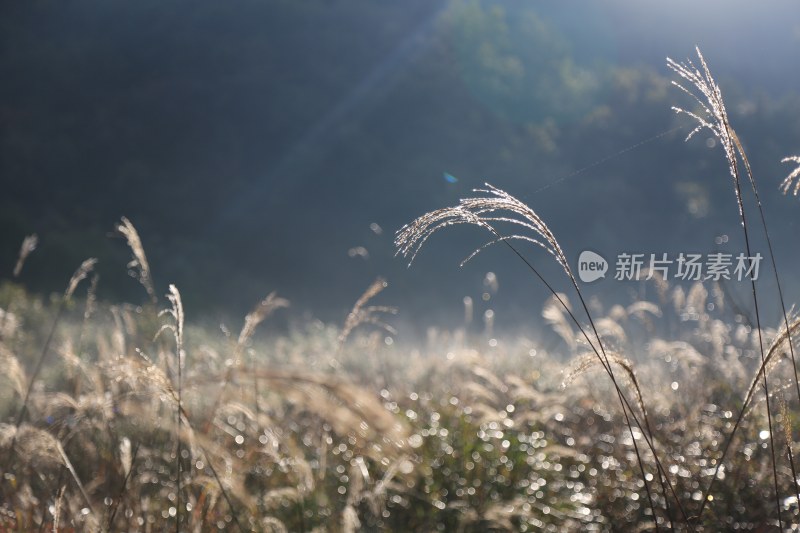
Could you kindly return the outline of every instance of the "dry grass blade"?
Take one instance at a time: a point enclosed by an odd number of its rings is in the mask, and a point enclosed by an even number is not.
[[[54,533],[57,533],[59,529],[62,511],[65,489],[66,491],[66,487],[64,484],[59,491],[56,500],[54,509],[53,530]]]
[[[796,336],[800,330],[800,317],[796,317],[790,323],[788,328],[782,326],[778,333],[771,343],[761,364],[756,374],[752,379],[749,386],[743,402],[742,409],[743,417],[747,412],[747,408],[750,403],[755,392],[759,381],[763,377],[769,376],[770,372],[777,366],[780,361],[781,357],[785,357],[789,352],[789,342],[795,342]]]
[[[165,331],[171,331],[174,336],[179,357],[183,346],[184,313],[180,293],[175,285],[170,284],[167,298],[171,304],[170,308],[162,310],[158,316],[169,315],[174,319],[174,324],[164,324],[159,330],[156,336],[158,336]],[[180,370],[180,365],[177,366]]]
[[[245,317],[245,321],[237,341],[237,349],[241,350],[254,333],[257,326],[278,309],[289,307],[289,301],[283,298],[277,297],[276,293],[272,292],[263,300]]]
[[[156,303],[157,299],[152,280],[151,272],[139,234],[131,222],[126,217],[122,217],[120,223],[116,226],[116,230],[125,237],[128,244],[134,256],[127,266],[145,289],[152,302]]]
[[[257,326],[264,320],[274,311],[279,308],[288,307],[289,303],[288,300],[277,297],[275,292],[271,292],[250,314],[246,315],[244,324],[239,336],[235,352],[234,365],[238,365],[241,355],[242,350],[254,333]],[[253,378],[254,392],[254,401],[257,413],[260,411],[259,400],[258,379]],[[224,381],[220,391],[220,395],[217,402],[220,400],[227,386],[230,376],[230,372]],[[254,370],[256,366],[256,362],[255,355],[253,355],[252,364]]]
[[[559,297],[552,296],[548,299],[543,308],[542,316],[545,320],[569,347],[571,351],[574,351],[577,345],[574,331],[570,323],[560,302],[565,302],[569,307],[569,301],[565,294],[559,294]]]
[[[24,238],[18,255],[18,259],[13,272],[14,278],[19,277],[27,257],[35,250],[38,244],[38,237],[35,233]]]
[[[645,405],[640,387],[633,368],[632,362],[618,354],[607,350],[606,352],[609,361],[623,369],[625,377],[629,384],[634,390],[639,408],[645,413]],[[566,372],[562,384],[562,388],[568,387],[580,376],[591,370],[602,362],[592,353],[588,353],[577,358]]]
[[[175,324],[165,324],[159,331],[169,330],[173,332],[176,346],[177,388],[177,430],[176,434],[177,446],[176,458],[177,468],[177,476],[176,531],[180,530],[182,512],[181,505],[182,499],[181,495],[182,471],[182,453],[183,449],[182,442],[182,373],[184,358],[183,348],[184,320],[184,312],[180,293],[175,285],[170,284],[167,297],[171,304],[170,308],[163,311],[159,315],[166,314],[172,316]]]
[[[258,369],[254,373],[257,378],[271,384],[271,388],[283,397],[326,420],[338,434],[352,436],[362,444],[372,442],[378,435],[386,445],[380,453],[387,454],[400,451],[406,444],[408,429],[393,416],[380,402],[376,402],[373,394],[350,382],[338,379],[334,376]],[[219,378],[215,376],[196,381],[196,384],[207,382],[216,382]],[[376,452],[374,448],[370,448],[370,453]]]
[[[64,296],[68,300],[72,297],[80,282],[86,278],[92,271],[98,260],[94,258],[89,258],[82,263],[72,276],[69,282],[66,290]]]
[[[245,318],[244,324],[240,332],[234,351],[233,364],[229,367],[221,384],[219,391],[211,409],[211,415],[204,429],[208,431],[222,400],[227,390],[233,371],[240,366],[242,351],[255,332],[257,326],[276,310],[282,308],[288,307],[290,304],[288,300],[278,297],[275,292],[272,292],[253,309]],[[254,386],[256,411],[258,411],[258,391],[257,380],[254,379]],[[255,358],[253,358],[253,368],[255,371]]]
[[[781,162],[786,163],[795,163],[799,165],[784,179],[785,180],[781,183],[780,188],[783,194],[787,194],[791,189],[793,195],[797,196],[800,191],[800,179],[797,179],[800,174],[800,156],[789,156],[782,159]],[[794,179],[797,180],[792,188]]]
[[[123,482],[118,495],[114,501],[113,507],[109,515],[107,529],[109,531],[113,531],[115,517],[125,493],[133,471],[133,466],[138,454],[140,443],[137,443],[136,447],[131,452],[131,445],[130,441],[126,436],[120,444],[120,453],[124,476]]]
[[[396,314],[398,309],[388,306],[367,306],[366,304],[378,294],[388,287],[388,282],[382,278],[379,277],[372,283],[356,302],[350,313],[348,315],[341,333],[338,338],[339,345],[342,346],[355,328],[363,324],[372,324],[392,334],[396,334],[395,329],[390,325],[384,322],[379,314]]]
[[[798,480],[797,471],[794,462],[794,455],[792,449],[793,438],[792,437],[792,421],[784,394],[779,394],[779,403],[781,418],[781,423],[784,435],[786,452],[791,468],[794,492],[798,502],[800,502],[800,485],[798,485]]]

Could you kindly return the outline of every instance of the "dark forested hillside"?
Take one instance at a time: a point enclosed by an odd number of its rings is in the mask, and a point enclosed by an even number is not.
[[[128,216],[142,232],[160,291],[171,280],[185,287],[190,304],[207,308],[249,305],[255,296],[277,287],[302,307],[339,316],[341,304],[377,273],[388,276],[394,288],[421,284],[431,301],[400,302],[419,311],[434,302],[458,306],[465,285],[478,287],[486,268],[477,263],[453,277],[443,275],[440,262],[468,251],[472,241],[454,239],[424,258],[411,274],[392,256],[391,237],[400,224],[434,205],[450,202],[486,180],[512,191],[543,212],[576,254],[582,249],[706,247],[735,221],[735,211],[713,199],[730,194],[720,158],[711,156],[703,138],[683,145],[687,125],[669,111],[676,99],[663,66],[664,55],[687,56],[698,42],[712,56],[756,168],[769,188],[763,195],[770,212],[787,213],[797,206],[774,189],[785,172],[778,160],[798,147],[800,104],[790,63],[797,50],[796,30],[773,15],[732,9],[728,26],[747,28],[748,16],[772,22],[770,36],[752,34],[768,52],[765,59],[727,37],[717,24],[680,16],[680,3],[668,14],[616,2],[603,7],[585,3],[581,11],[528,2],[331,1],[133,2],[85,0],[65,3],[41,0],[0,6],[0,225],[0,275],[8,275],[23,235],[37,231],[42,243],[23,280],[40,290],[58,289],[77,263],[89,255],[100,256],[101,294],[131,297],[138,293],[117,267],[126,260],[124,245],[107,237],[120,215]],[[347,251],[361,245],[370,253],[353,257]],[[500,275],[511,283],[521,273],[512,269]],[[706,220],[700,233],[694,223],[697,217]]]

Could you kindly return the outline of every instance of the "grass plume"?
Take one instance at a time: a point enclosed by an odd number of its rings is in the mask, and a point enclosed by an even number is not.
[[[782,182],[780,188],[783,194],[788,194],[790,190],[791,192],[796,197],[800,191],[800,179],[797,178],[800,176],[800,156],[789,156],[782,159],[781,162],[786,163],[793,163],[798,164]]]
[[[16,279],[20,275],[27,257],[35,250],[38,245],[38,237],[35,233],[27,236],[23,239],[16,264],[13,271],[13,275]]]
[[[151,270],[138,232],[130,220],[123,216],[119,224],[117,224],[116,229],[126,240],[133,256],[127,266],[132,276],[136,278],[145,289],[152,303],[157,303],[157,298],[155,289],[153,284]]]
[[[396,334],[396,330],[392,326],[385,322],[381,315],[386,314],[396,314],[398,309],[388,306],[370,306],[366,304],[385,289],[388,285],[387,281],[379,277],[374,281],[358,299],[349,313],[338,339],[340,347],[345,343],[353,331],[360,325],[369,324],[376,326],[392,334]]]

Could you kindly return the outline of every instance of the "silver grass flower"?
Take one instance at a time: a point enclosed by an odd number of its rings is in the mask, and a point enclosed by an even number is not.
[[[120,223],[116,227],[117,232],[124,236],[131,250],[133,257],[127,266],[130,269],[131,275],[137,279],[145,289],[152,302],[155,303],[157,298],[153,284],[151,272],[139,234],[129,219],[123,216]]]
[[[35,233],[24,238],[19,253],[17,262],[13,271],[13,275],[15,278],[19,276],[27,258],[36,248],[38,244],[38,237]]]
[[[780,188],[783,194],[787,194],[791,190],[793,195],[796,196],[800,193],[800,178],[794,184],[794,188],[792,182],[800,176],[800,156],[789,156],[782,159],[781,162],[786,163],[796,163],[798,165],[784,180],[781,184]]]
[[[457,206],[439,209],[423,215],[401,229],[394,240],[399,253],[413,262],[423,245],[432,234],[441,229],[458,224],[470,224],[485,228],[496,237],[477,249],[463,261],[462,265],[488,247],[499,242],[514,240],[520,240],[530,242],[548,251],[564,269],[568,276],[574,279],[565,256],[553,233],[541,218],[530,207],[506,192],[487,183],[484,189],[475,189],[474,192],[486,194],[488,196],[461,199]],[[532,231],[538,238],[520,234],[501,235],[493,225],[497,223],[506,223]]]
[[[723,148],[729,167],[730,173],[735,183],[739,183],[739,174],[737,168],[736,156],[739,145],[738,139],[730,123],[720,88],[713,78],[699,47],[695,48],[702,69],[698,69],[692,61],[687,59],[686,63],[679,63],[670,58],[666,58],[668,67],[688,82],[693,89],[688,88],[675,80],[671,83],[693,98],[699,106],[698,112],[675,106],[671,107],[677,114],[684,114],[694,119],[697,123],[696,127],[686,136],[686,142],[701,130],[707,129],[718,139]],[[739,188],[735,186],[735,192],[741,215],[743,207],[741,195]]]

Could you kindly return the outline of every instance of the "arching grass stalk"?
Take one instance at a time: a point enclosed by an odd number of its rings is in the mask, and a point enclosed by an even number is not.
[[[501,242],[505,243],[526,265],[554,296],[576,325],[608,374],[616,391],[631,438],[657,530],[658,522],[643,460],[633,428],[633,421],[641,428],[650,426],[640,422],[633,407],[618,383],[591,314],[575,277],[564,254],[553,233],[540,217],[529,207],[504,191],[488,184],[486,189],[474,190],[488,196],[462,199],[457,206],[437,210],[423,215],[401,229],[397,234],[395,241],[398,252],[413,261],[423,245],[431,235],[440,229],[458,224],[478,225],[493,234],[494,238],[470,254],[464,262],[468,261],[489,246]],[[512,240],[527,241],[543,248],[554,257],[564,270],[576,291],[584,311],[587,316],[595,342],[554,288],[524,256],[511,244]],[[687,519],[679,500],[662,466],[652,438],[646,430],[641,432],[655,460],[660,480],[665,480],[683,515]],[[520,234],[504,236],[494,227],[495,223],[508,223],[532,232],[536,237]]]
[[[193,428],[188,415],[184,408],[182,401],[182,366],[184,358],[184,312],[180,293],[175,285],[170,284],[167,297],[171,304],[170,308],[163,310],[159,315],[170,315],[174,320],[174,324],[163,324],[156,336],[160,335],[164,331],[172,331],[175,341],[178,367],[177,372],[177,383],[175,388],[171,383],[167,383],[167,390],[177,405],[177,463],[178,475],[177,479],[176,518],[176,531],[180,531],[181,507],[181,485],[182,465],[181,461],[182,449],[182,430],[183,424],[191,432]],[[233,520],[239,530],[244,531],[238,518],[233,502],[216,470],[212,465],[211,456],[202,444],[196,443],[197,447],[206,458],[206,463],[231,511]]]
[[[586,303],[574,276],[566,263],[567,274],[570,278],[577,293],[582,306],[588,318],[595,337],[600,348],[600,353],[591,341],[583,327],[563,300],[543,278],[527,259],[505,238],[501,237],[493,230],[496,236],[504,242],[545,284],[566,311],[583,335],[611,379],[621,403],[626,423],[629,429],[648,498],[649,505],[653,514],[656,531],[659,530],[655,509],[646,476],[628,414],[629,411],[638,426],[642,427],[628,399],[622,392],[611,369],[611,364]],[[668,514],[671,530],[675,530],[673,521],[669,510],[668,495],[665,483],[669,488],[672,495],[675,499],[684,521],[688,523],[688,518],[677,495],[666,474],[655,450],[653,434],[643,399],[637,385],[636,387],[640,408],[642,412],[647,434],[643,434],[656,462],[657,470]]]

